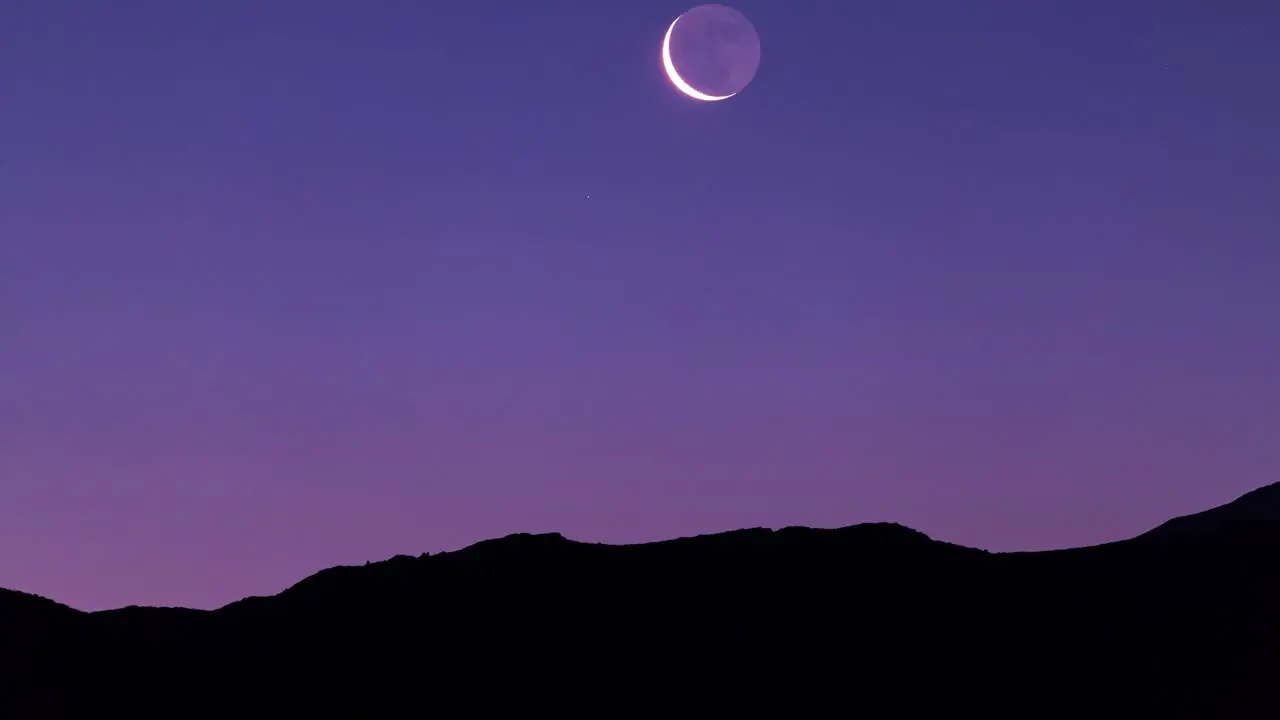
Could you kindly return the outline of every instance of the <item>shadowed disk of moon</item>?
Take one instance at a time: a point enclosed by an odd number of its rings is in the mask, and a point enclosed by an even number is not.
[[[668,28],[663,44],[663,64],[671,83],[685,95],[701,101],[723,100],[742,92],[754,78],[761,56],[759,37],[753,25],[742,13],[726,5],[708,4],[695,7],[676,18]]]

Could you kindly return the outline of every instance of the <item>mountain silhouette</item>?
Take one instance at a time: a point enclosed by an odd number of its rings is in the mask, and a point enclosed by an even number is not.
[[[1171,540],[1180,539],[1193,540],[1224,532],[1240,532],[1258,526],[1265,531],[1280,524],[1280,482],[1249,492],[1232,502],[1203,512],[1170,520],[1142,536],[1151,539]]]
[[[1044,552],[996,553],[941,542],[898,524],[866,524],[837,529],[753,529],[622,547],[578,542],[553,534],[515,535],[436,555],[398,556],[385,561],[321,571],[274,596],[246,598],[214,611],[133,607],[89,614],[24,592],[0,591],[0,718],[75,717],[107,712],[185,715],[199,712],[290,713],[375,717],[431,712],[440,717],[488,717],[510,712],[590,713],[687,709],[709,712],[900,717],[931,709],[1023,717],[1280,718],[1280,484],[1263,488],[1222,507],[1172,521],[1136,538],[1093,547]]]

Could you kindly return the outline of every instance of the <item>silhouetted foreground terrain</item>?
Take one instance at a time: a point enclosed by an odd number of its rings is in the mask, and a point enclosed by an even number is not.
[[[1037,553],[994,554],[939,542],[898,525],[860,525],[837,530],[749,530],[635,546],[586,545],[554,535],[515,535],[453,552],[322,571],[274,597],[245,599],[216,611],[134,608],[88,614],[27,594],[0,591],[0,717],[92,717],[111,710],[185,718],[207,711],[325,713],[351,717],[388,717],[428,710],[443,718],[543,711],[617,714],[627,709],[668,708],[800,716],[897,717],[934,707],[1023,717],[1280,718],[1280,489],[1277,483],[1203,514],[1178,519],[1135,539],[1091,548]]]

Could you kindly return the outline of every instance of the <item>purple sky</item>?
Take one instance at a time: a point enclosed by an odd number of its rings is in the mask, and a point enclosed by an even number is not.
[[[1174,515],[1201,510],[1280,476],[1280,4],[1273,0],[873,1],[741,0],[762,38],[763,62],[752,86],[731,101],[703,105],[679,95],[662,75],[660,40],[686,2],[328,0],[98,1],[8,0],[0,27],[0,584],[92,609],[136,603],[208,607],[279,590],[321,567],[452,548],[517,531],[558,531],[576,539],[627,543],[750,526],[900,521],[940,539],[1000,550],[1076,546],[1134,535]]]

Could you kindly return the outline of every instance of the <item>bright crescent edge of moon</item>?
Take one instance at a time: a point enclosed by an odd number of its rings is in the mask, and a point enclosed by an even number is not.
[[[678,73],[670,54],[670,42],[672,33],[676,24],[682,16],[678,16],[669,27],[663,42],[662,55],[664,67],[669,78],[676,88],[689,97],[702,101],[718,101],[733,97],[736,93],[720,96],[707,94],[699,91],[687,83]]]

